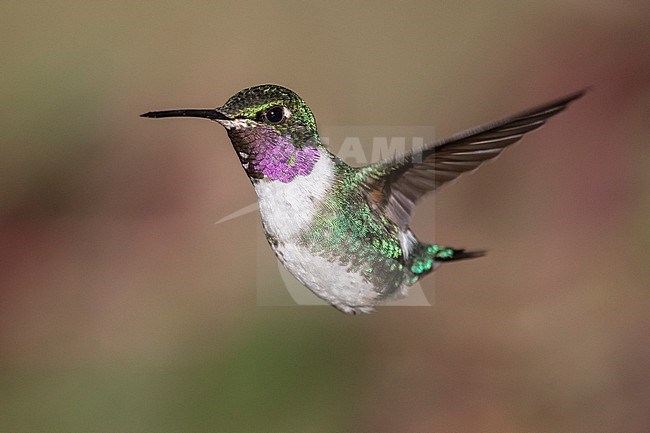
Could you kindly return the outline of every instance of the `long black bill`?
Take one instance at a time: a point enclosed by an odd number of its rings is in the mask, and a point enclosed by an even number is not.
[[[142,114],[141,117],[154,118],[179,117],[190,117],[205,118],[213,120],[229,120],[231,119],[216,109],[182,109],[178,110],[155,111]]]

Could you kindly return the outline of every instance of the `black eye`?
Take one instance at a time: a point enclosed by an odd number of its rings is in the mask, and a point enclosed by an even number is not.
[[[265,119],[270,123],[275,124],[282,122],[285,118],[285,111],[283,107],[279,106],[273,106],[266,110],[264,114]]]

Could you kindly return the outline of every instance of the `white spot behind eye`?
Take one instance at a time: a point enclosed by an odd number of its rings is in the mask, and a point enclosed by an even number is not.
[[[292,116],[292,112],[286,107],[283,106],[282,108],[283,108],[284,117],[288,119],[289,118]]]

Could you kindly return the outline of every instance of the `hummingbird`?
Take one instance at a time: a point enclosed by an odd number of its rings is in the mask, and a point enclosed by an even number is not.
[[[291,90],[278,85],[266,84],[241,90],[216,109],[180,109],[148,112],[140,116],[149,118],[192,117],[214,120],[225,128],[242,166],[249,178],[257,195],[263,228],[270,247],[287,270],[316,295],[344,313],[371,312],[376,306],[407,296],[409,287],[444,263],[480,257],[486,252],[478,250],[472,251],[418,240],[409,227],[417,203],[428,193],[435,191],[464,173],[472,172],[484,162],[496,158],[508,146],[520,140],[523,135],[540,127],[551,117],[562,111],[573,101],[584,95],[584,90],[504,119],[473,128],[390,159],[359,167],[350,166],[329,151],[320,139],[314,115],[304,100]]]

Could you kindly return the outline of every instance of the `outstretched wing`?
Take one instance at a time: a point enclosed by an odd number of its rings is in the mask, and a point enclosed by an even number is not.
[[[508,118],[465,131],[416,151],[391,160],[374,164],[361,168],[359,172],[369,198],[373,203],[383,209],[390,219],[404,229],[409,226],[415,205],[421,197],[466,172],[471,172],[484,162],[498,156],[504,148],[520,140],[524,134],[540,127],[551,117],[564,110],[568,104],[584,95],[585,89],[563,98],[529,110]]]

